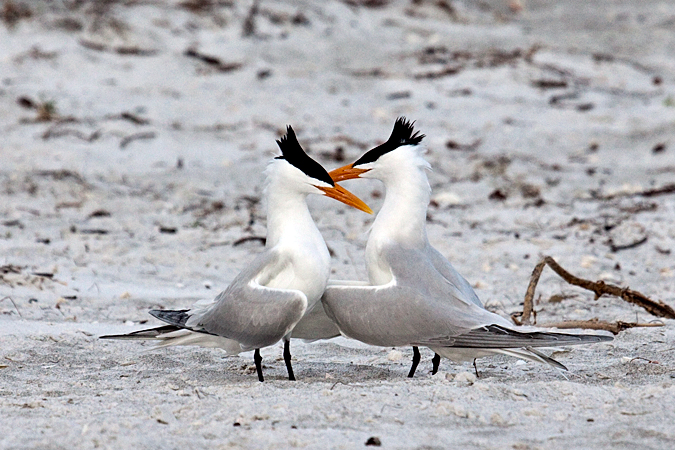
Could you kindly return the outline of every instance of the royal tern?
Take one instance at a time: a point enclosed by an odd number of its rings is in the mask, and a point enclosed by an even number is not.
[[[108,339],[155,339],[161,341],[160,347],[175,345],[193,345],[224,348],[230,355],[252,350],[259,380],[264,381],[259,349],[284,340],[284,358],[290,380],[295,380],[291,364],[290,339],[294,328],[305,314],[311,314],[315,306],[321,307],[319,300],[326,286],[330,271],[330,256],[323,238],[311,216],[305,198],[311,194],[324,195],[361,210],[372,213],[368,206],[348,191],[333,182],[326,170],[303,151],[293,130],[289,125],[286,135],[277,142],[282,154],[271,161],[266,169],[267,227],[266,249],[252,263],[236,276],[230,285],[213,300],[206,302],[197,302],[191,309],[171,311],[167,310],[153,310],[149,313],[169,325],[123,335],[101,336]]]
[[[387,142],[367,152],[355,162],[330,172],[332,179],[337,182],[357,178],[373,178],[384,182],[386,193],[382,207],[373,223],[366,247],[366,262],[370,286],[363,286],[360,282],[328,285],[322,299],[325,311],[344,335],[372,345],[385,346],[426,346],[435,352],[434,374],[438,367],[439,355],[458,361],[496,354],[503,354],[550,364],[564,370],[563,365],[532,348],[579,344],[611,340],[609,336],[565,334],[530,328],[517,329],[506,319],[485,309],[472,287],[428,241],[426,230],[427,209],[431,191],[426,172],[431,167],[423,157],[422,139],[426,136],[414,132],[413,123],[399,117]],[[419,357],[419,351],[414,347],[413,366],[409,375],[413,376]]]

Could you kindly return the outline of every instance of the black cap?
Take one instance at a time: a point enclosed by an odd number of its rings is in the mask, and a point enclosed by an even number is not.
[[[399,117],[396,121],[392,132],[388,140],[379,146],[370,150],[360,157],[352,166],[354,167],[358,165],[370,163],[375,161],[381,156],[402,146],[411,145],[418,145],[423,139],[425,135],[418,132],[414,132],[414,122],[410,122],[404,117]]]
[[[283,159],[300,170],[308,176],[334,186],[334,183],[326,170],[317,162],[310,157],[306,153],[300,145],[294,131],[289,124],[286,134],[276,141],[283,155],[274,158],[277,159]]]

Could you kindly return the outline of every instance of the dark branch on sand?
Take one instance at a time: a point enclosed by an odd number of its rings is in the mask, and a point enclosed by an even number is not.
[[[661,327],[665,325],[661,322],[649,323],[642,323],[618,321],[613,323],[594,318],[589,320],[574,320],[543,324],[539,326],[548,328],[569,329],[584,329],[603,330],[608,331],[616,335],[620,332],[630,328],[639,327]]]
[[[530,281],[526,293],[524,301],[523,312],[520,318],[520,323],[516,322],[515,318],[513,319],[518,325],[530,323],[530,317],[533,312],[533,300],[537,283],[546,264],[545,260],[541,260],[535,267],[532,273]]]
[[[596,300],[603,295],[609,295],[621,298],[625,301],[638,305],[654,316],[675,319],[675,310],[664,302],[652,300],[640,292],[599,281],[595,282],[574,276],[561,267],[552,257],[546,256],[534,269],[525,295],[522,314],[512,314],[512,320],[519,325],[531,323],[530,317],[533,313],[533,300],[537,283],[546,264],[568,283],[594,292]],[[635,324],[628,324],[624,322],[619,322],[611,325],[619,331],[636,326],[644,326]],[[586,328],[595,329],[586,321],[579,321],[579,324],[590,325]],[[649,327],[658,325],[645,325]],[[597,328],[604,329],[613,330],[606,328]]]
[[[675,194],[675,183],[671,183],[660,187],[648,189],[636,192],[624,192],[602,196],[596,196],[595,199],[605,200],[609,200],[622,197],[644,197],[649,198],[664,195]]]
[[[266,241],[266,238],[262,236],[247,236],[239,239],[234,242],[233,242],[232,246],[237,246],[247,242],[254,241],[260,242],[261,244],[265,245]]]

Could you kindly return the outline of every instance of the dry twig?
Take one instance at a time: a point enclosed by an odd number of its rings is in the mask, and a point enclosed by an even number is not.
[[[601,196],[597,196],[597,199],[605,200],[609,200],[622,197],[644,197],[649,198],[664,195],[675,194],[675,183],[670,183],[656,188],[652,188],[635,192],[623,192]]]
[[[217,70],[224,73],[229,72],[240,69],[244,64],[236,62],[233,63],[223,62],[220,58],[198,52],[196,49],[190,48],[183,52],[185,56],[197,59]]]
[[[119,146],[122,150],[132,142],[136,140],[142,140],[153,139],[157,136],[155,132],[141,132],[139,133],[132,134],[123,138],[120,142]]]
[[[12,297],[6,296],[1,299],[0,300],[1,301],[8,299],[13,305],[18,314],[22,319],[23,317],[18,307],[14,301]]]
[[[239,239],[232,243],[232,246],[237,246],[250,241],[254,241],[259,242],[264,245],[265,245],[266,241],[266,238],[262,236],[247,236]]]
[[[533,300],[536,286],[540,278],[542,272],[546,264],[545,260],[541,260],[535,267],[532,273],[531,277],[530,282],[527,289],[524,301],[523,311],[520,321],[521,319],[522,324],[530,324],[530,317],[533,311]]]
[[[569,329],[575,329],[579,328],[584,329],[603,330],[611,332],[615,335],[627,329],[637,327],[660,327],[665,325],[661,322],[651,323],[642,323],[618,321],[613,323],[594,318],[589,320],[574,320],[543,324],[542,327],[550,328]]]
[[[675,319],[675,310],[668,305],[660,301],[656,302],[639,292],[613,285],[604,283],[603,281],[594,282],[577,277],[564,270],[552,257],[548,256],[543,259],[548,266],[569,283],[594,292],[597,299],[606,294],[622,298],[624,301],[638,305],[654,316]]]

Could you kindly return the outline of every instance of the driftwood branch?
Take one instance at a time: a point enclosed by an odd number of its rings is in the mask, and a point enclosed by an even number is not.
[[[641,323],[617,321],[613,323],[605,321],[601,321],[596,318],[588,320],[574,320],[543,324],[540,326],[548,328],[571,329],[584,329],[603,330],[608,331],[616,335],[620,332],[630,328],[639,327],[661,327],[665,325],[659,322],[655,323]]]
[[[525,295],[523,311],[521,318],[522,323],[526,324],[530,324],[530,317],[533,311],[533,300],[535,292],[536,286],[540,278],[542,272],[546,264],[546,260],[541,260],[535,267],[532,273],[530,281]]]
[[[664,302],[652,300],[643,294],[628,288],[623,288],[600,281],[595,282],[574,276],[561,267],[552,257],[547,256],[535,266],[525,295],[522,314],[513,314],[512,319],[517,325],[530,324],[533,313],[533,301],[536,287],[545,266],[547,265],[568,283],[594,292],[596,300],[603,295],[610,295],[621,298],[625,301],[638,305],[654,316],[675,319],[675,310]],[[662,326],[658,324],[641,324],[622,322],[611,323],[595,320],[588,321],[572,321],[545,325],[548,326],[562,328],[579,328],[600,329],[610,331],[616,334],[620,331],[637,326]]]
[[[18,314],[22,319],[23,317],[18,307],[13,299],[14,298],[8,297],[10,296],[6,296],[1,299],[0,300],[1,301],[6,300],[6,299],[10,300]]]
[[[664,195],[675,194],[675,183],[671,183],[660,187],[654,188],[649,189],[636,192],[627,192],[614,194],[603,196],[597,198],[604,200],[609,200],[621,197],[637,197],[635,196],[645,197],[649,198]]]
[[[266,242],[266,238],[262,236],[245,236],[233,242],[232,246],[237,246],[250,241],[255,241],[259,242],[264,245],[265,245]]]
[[[594,292],[597,299],[606,294],[622,298],[624,301],[638,305],[654,316],[675,319],[675,310],[668,305],[660,301],[656,301],[652,300],[643,294],[628,288],[623,288],[600,281],[594,282],[577,277],[571,274],[564,269],[551,257],[548,256],[544,258],[545,263],[568,283],[575,285]]]

